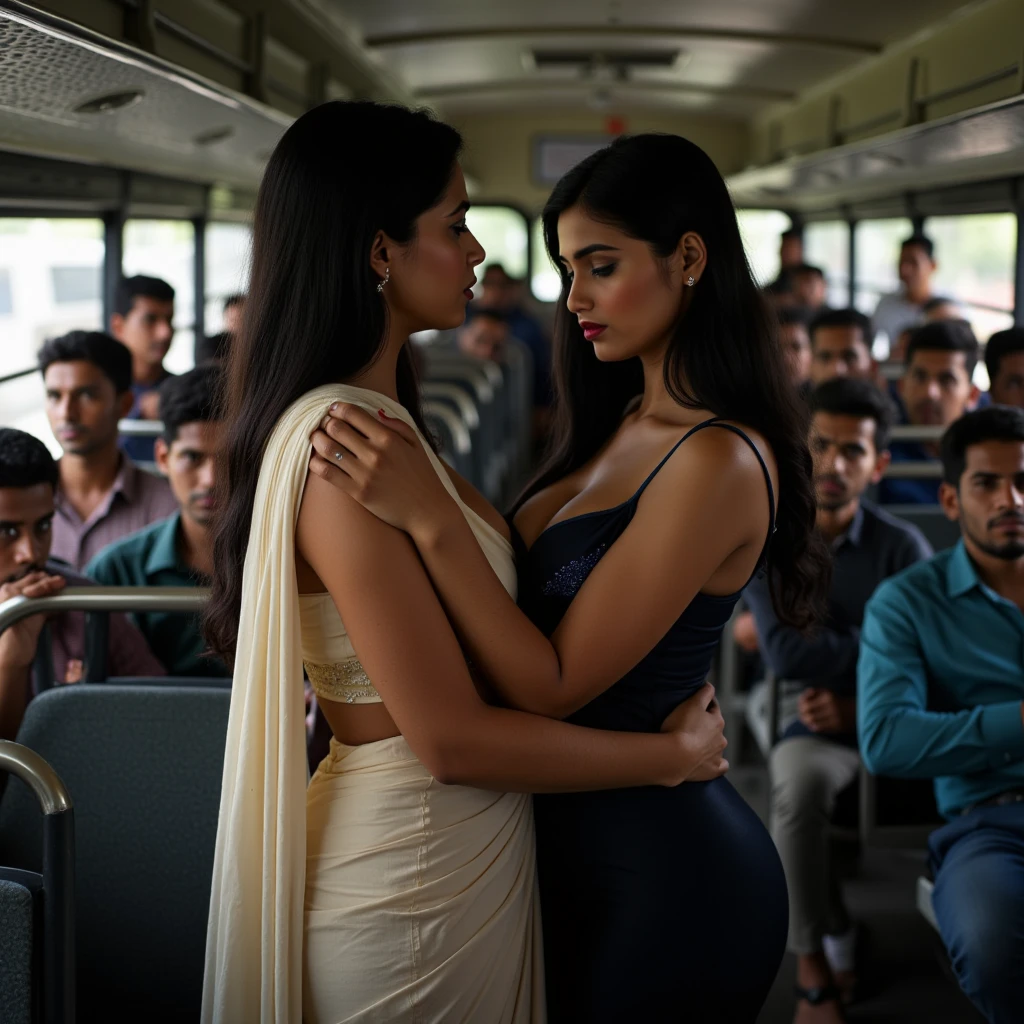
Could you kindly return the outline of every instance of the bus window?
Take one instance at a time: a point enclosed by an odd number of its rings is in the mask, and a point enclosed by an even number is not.
[[[526,276],[528,263],[528,225],[523,215],[512,207],[490,206],[474,206],[468,212],[466,218],[467,225],[486,252],[484,266],[491,263],[500,263],[511,277],[522,279]],[[481,276],[483,268],[478,268],[477,277]]]
[[[737,211],[737,218],[747,257],[756,282],[760,288],[766,286],[777,278],[779,271],[779,254],[780,236],[790,225],[790,217],[778,210],[745,209]]]
[[[534,297],[540,302],[556,302],[561,292],[561,277],[552,264],[546,249],[543,233],[543,222],[538,216],[533,223],[531,231],[532,261],[532,277],[531,286]]]
[[[34,368],[38,349],[46,339],[74,329],[100,329],[102,325],[102,270],[104,258],[103,226],[101,220],[89,218],[18,217],[0,219],[0,379]],[[49,429],[44,409],[43,387],[40,375],[34,371],[0,383],[0,424],[20,428],[44,439],[56,453],[60,451]]]
[[[246,224],[213,222],[207,225],[205,239],[205,329],[208,336],[223,330],[223,301],[231,295],[246,292],[249,273],[249,250],[251,239],[251,228]]]
[[[803,230],[805,263],[820,267],[825,273],[828,286],[826,305],[833,308],[846,308],[849,304],[849,225],[844,221],[824,221],[808,223]]]
[[[856,289],[854,306],[869,315],[873,313],[882,295],[898,291],[900,286],[898,271],[901,243],[913,233],[911,221],[906,218],[893,218],[881,220],[864,220],[856,223],[856,240],[855,267]]]
[[[164,366],[170,371],[179,374],[194,366],[193,292],[194,268],[194,230],[191,222],[179,220],[148,220],[134,219],[125,222],[122,267],[125,276],[146,275],[165,279],[175,290],[175,335]]]
[[[1016,216],[1011,213],[928,217],[923,232],[934,241],[937,270],[933,280],[934,294],[955,298],[983,344],[994,332],[1013,326],[1014,286],[1014,265],[1016,246]]]

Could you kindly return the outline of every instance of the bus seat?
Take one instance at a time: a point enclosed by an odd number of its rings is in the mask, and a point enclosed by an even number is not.
[[[925,876],[918,876],[916,890],[916,905],[918,910],[933,928],[938,931],[938,925],[932,901],[934,883]]]
[[[80,1019],[110,1022],[199,1019],[206,931],[230,691],[214,688],[103,685],[59,687],[39,695],[27,708],[18,740],[47,759],[74,795],[77,816],[77,914],[78,1002]],[[9,786],[0,805],[0,862],[37,870],[41,857],[39,811],[23,786]]]
[[[110,677],[100,682],[80,685],[99,685],[175,687],[188,687],[225,689],[230,690],[232,683],[232,676],[218,677],[162,676],[164,677]]]
[[[885,505],[885,511],[918,527],[935,550],[940,551],[956,544],[960,538],[960,528],[958,523],[947,519],[940,505]]]
[[[33,894],[23,884],[0,877],[0,1019],[8,1024],[31,1024],[33,1017],[33,979],[32,975],[33,953]]]

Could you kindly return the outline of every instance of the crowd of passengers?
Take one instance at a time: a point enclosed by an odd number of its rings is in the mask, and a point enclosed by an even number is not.
[[[778,622],[764,581],[748,586],[733,638],[790,686],[769,758],[772,834],[785,867],[790,899],[790,950],[797,956],[798,1024],[838,1021],[859,992],[858,929],[843,904],[830,852],[829,827],[837,799],[861,772],[933,780],[937,804],[947,823],[932,834],[929,845],[936,917],[955,973],[965,992],[990,1022],[1024,1018],[1024,685],[1024,328],[998,332],[983,349],[991,388],[983,396],[973,382],[981,347],[956,302],[932,293],[935,253],[928,238],[914,234],[900,248],[900,293],[882,298],[872,319],[855,309],[828,309],[826,274],[804,263],[800,234],[791,230],[782,237],[780,276],[765,291],[778,313],[781,343],[789,356],[794,385],[806,399],[819,528],[835,556],[827,625],[808,637]],[[134,277],[121,282],[108,333],[78,330],[46,342],[38,353],[49,423],[64,453],[55,461],[42,441],[17,430],[0,429],[0,598],[46,596],[75,585],[206,587],[211,576],[217,464],[224,429],[216,409],[221,363],[241,322],[244,295],[226,301],[224,332],[200,343],[196,369],[174,376],[163,366],[173,334],[174,290],[159,278]],[[70,684],[82,679],[85,637],[83,613],[29,616],[0,635],[0,738],[15,738],[26,706],[44,679]],[[550,351],[546,331],[524,306],[522,285],[493,263],[453,343],[467,356],[500,361],[514,338],[530,352],[533,368],[534,436],[543,439],[550,400]],[[195,617],[153,612],[110,618],[108,676],[225,676],[225,666],[206,655]],[[938,506],[960,526],[960,543],[935,555],[921,530],[885,508],[899,505]],[[891,462],[940,460],[941,479],[886,477]],[[873,357],[876,330],[887,336],[902,375],[892,382]],[[126,417],[162,421],[160,437],[121,436],[117,424]],[[943,428],[942,441],[893,441],[897,424]],[[313,748],[325,738],[311,727]]]

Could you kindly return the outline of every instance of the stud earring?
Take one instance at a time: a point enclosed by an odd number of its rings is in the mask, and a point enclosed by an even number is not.
[[[376,290],[378,294],[383,292],[384,286],[389,282],[390,276],[390,267],[386,267],[385,278],[377,284]]]
[[[695,279],[692,275],[687,278],[686,283],[688,287],[692,287],[695,283]]]

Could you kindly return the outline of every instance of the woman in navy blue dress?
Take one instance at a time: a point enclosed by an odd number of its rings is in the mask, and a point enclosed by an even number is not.
[[[410,533],[472,661],[503,701],[520,708],[598,728],[655,732],[678,703],[700,691],[738,595],[756,571],[767,571],[779,619],[802,629],[817,618],[828,586],[828,555],[814,533],[814,498],[798,400],[789,385],[774,325],[750,275],[732,205],[722,178],[700,147],[674,135],[623,137],[574,168],[557,185],[543,215],[546,244],[564,282],[555,328],[555,420],[549,457],[513,510],[518,553],[520,612],[496,580],[407,427],[344,406],[314,436],[313,467],[381,517]],[[780,862],[766,829],[722,774],[725,763],[716,755],[680,786],[537,796],[535,800],[549,1011],[552,1022],[754,1022],[776,974],[787,937],[787,895]]]

